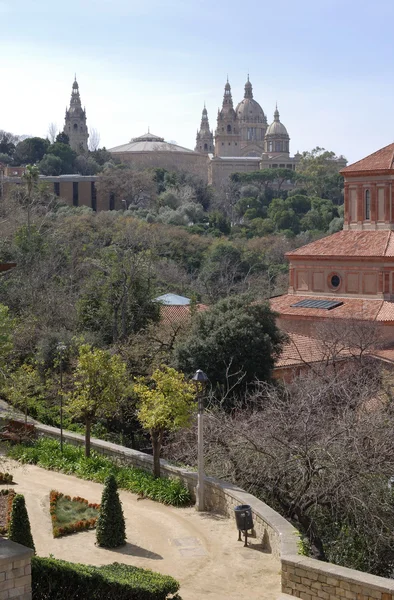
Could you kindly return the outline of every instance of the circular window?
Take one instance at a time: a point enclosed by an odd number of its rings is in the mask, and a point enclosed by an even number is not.
[[[338,275],[334,274],[333,276],[332,274],[330,281],[331,285],[333,288],[337,288],[339,287],[341,282],[341,278]]]

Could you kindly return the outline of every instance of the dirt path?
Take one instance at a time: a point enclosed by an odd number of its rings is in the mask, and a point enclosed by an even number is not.
[[[14,474],[15,491],[25,496],[37,552],[40,556],[47,556],[51,554],[55,557],[77,562],[100,565],[117,561],[153,570],[174,576],[181,584],[180,594],[183,600],[200,600],[205,597],[214,600],[238,600],[243,597],[252,600],[275,600],[280,592],[279,563],[270,555],[260,551],[256,545],[245,548],[238,541],[233,521],[211,513],[197,513],[194,508],[179,509],[165,506],[149,500],[137,500],[137,496],[128,492],[120,492],[126,523],[128,545],[114,551],[95,547],[95,531],[90,531],[53,539],[49,511],[49,490],[55,489],[66,494],[82,496],[92,502],[101,502],[102,485],[32,466],[22,466],[15,462],[7,460],[7,469]]]

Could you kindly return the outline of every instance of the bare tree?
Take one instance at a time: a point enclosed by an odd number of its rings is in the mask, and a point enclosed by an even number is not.
[[[100,142],[100,134],[97,129],[93,128],[89,128],[89,150],[93,152],[94,151],[95,151],[99,148]]]
[[[55,142],[57,134],[58,134],[58,127],[56,123],[52,122],[51,122],[48,127],[48,131],[47,132],[48,138],[52,144]]]
[[[319,558],[382,575],[391,574],[394,563],[394,523],[393,496],[387,484],[394,472],[394,445],[392,441],[394,414],[389,396],[383,390],[383,373],[372,363],[353,360],[338,374],[331,372],[331,377],[320,377],[313,371],[287,385],[275,386],[261,383],[231,415],[218,408],[207,413],[204,448],[207,473],[231,480],[267,502],[295,524],[306,537],[315,555]],[[195,464],[196,438],[193,429],[174,439],[165,454],[185,463]]]

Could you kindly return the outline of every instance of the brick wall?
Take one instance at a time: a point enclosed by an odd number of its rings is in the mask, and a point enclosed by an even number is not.
[[[19,600],[31,600],[32,596],[31,589],[31,562],[32,550],[8,540],[4,539],[0,539],[0,600],[6,600],[10,599]]]

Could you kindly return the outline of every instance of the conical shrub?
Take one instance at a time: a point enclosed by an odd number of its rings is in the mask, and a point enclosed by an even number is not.
[[[35,553],[35,548],[31,532],[31,529],[28,515],[25,503],[25,499],[23,495],[17,493],[13,501],[10,521],[8,538],[13,541],[27,547],[32,549]]]
[[[118,495],[116,479],[113,475],[109,475],[105,481],[105,486],[103,491],[99,516],[97,521],[96,532],[96,537],[97,545],[109,548],[115,548],[125,544],[126,539],[125,528],[125,522],[123,514],[121,502]]]

